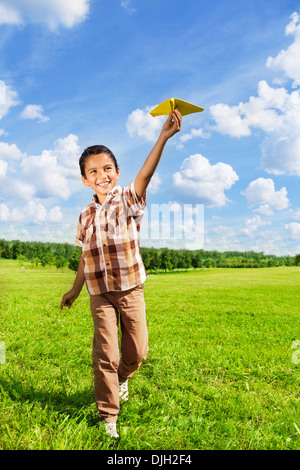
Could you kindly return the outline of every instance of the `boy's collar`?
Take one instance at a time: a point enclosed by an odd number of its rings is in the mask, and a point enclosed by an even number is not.
[[[107,201],[108,197],[112,195],[112,196],[116,196],[117,194],[121,193],[122,189],[121,186],[115,186],[114,188],[107,193],[107,195],[106,199],[104,203]],[[98,200],[98,198],[97,194],[95,194],[92,196],[95,203],[100,204]]]

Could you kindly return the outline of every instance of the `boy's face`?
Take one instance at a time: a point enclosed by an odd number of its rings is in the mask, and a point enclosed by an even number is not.
[[[119,178],[119,168],[116,170],[114,163],[109,155],[104,153],[96,155],[90,155],[85,163],[85,176],[86,177],[82,176],[82,180],[85,186],[89,186],[96,192],[100,204],[103,204],[109,191],[113,189],[117,182]]]

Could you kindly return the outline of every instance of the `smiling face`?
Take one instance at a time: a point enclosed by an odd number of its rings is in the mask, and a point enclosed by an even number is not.
[[[85,186],[90,187],[97,193],[99,204],[103,204],[109,191],[114,188],[119,178],[119,168],[116,169],[115,165],[113,161],[109,155],[105,153],[100,153],[102,154],[90,155],[85,162],[85,176],[82,176],[82,180]]]

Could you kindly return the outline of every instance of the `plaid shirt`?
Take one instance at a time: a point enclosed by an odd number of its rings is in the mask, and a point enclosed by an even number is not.
[[[146,203],[146,192],[139,202],[135,191],[133,182],[131,185],[124,188],[117,186],[109,192],[103,205],[99,204],[97,195],[93,196],[94,202],[90,204],[81,212],[77,229],[76,244],[82,247],[82,255],[84,263],[84,270],[87,289],[91,295],[96,295],[111,291],[121,291],[130,289],[144,282],[147,276],[140,253],[139,238],[140,225],[143,217]]]

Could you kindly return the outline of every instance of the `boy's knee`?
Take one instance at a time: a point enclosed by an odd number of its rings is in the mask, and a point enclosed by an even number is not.
[[[135,353],[128,355],[123,355],[123,358],[128,365],[139,365],[146,359],[148,352],[148,345],[147,345],[145,346],[144,346],[138,350],[135,351]]]
[[[99,369],[103,371],[103,372],[107,371],[111,371],[115,372],[118,370],[119,364],[119,357],[111,358],[110,359],[106,358],[102,358],[97,356],[93,356],[92,360],[93,364],[93,368],[99,370]]]

